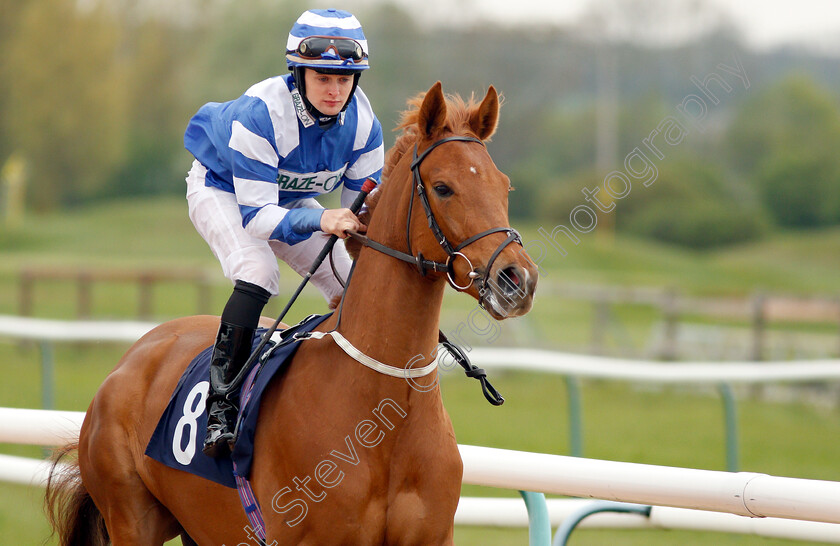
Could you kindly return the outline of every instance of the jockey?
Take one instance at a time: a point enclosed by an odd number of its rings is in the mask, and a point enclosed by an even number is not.
[[[286,61],[291,74],[277,76],[253,85],[240,97],[230,102],[204,104],[190,121],[184,137],[185,147],[196,157],[186,179],[189,214],[193,224],[220,261],[225,275],[234,283],[233,292],[223,310],[211,361],[208,403],[208,428],[202,451],[213,457],[229,454],[238,410],[238,385],[231,384],[251,353],[253,335],[266,302],[279,292],[278,257],[304,276],[331,234],[346,238],[348,230],[364,231],[364,226],[349,209],[366,178],[380,179],[384,158],[382,128],[358,82],[362,71],[369,68],[367,43],[358,19],[346,11],[329,9],[304,11],[287,36]],[[344,290],[326,263],[310,279],[332,305]],[[346,278],[351,261],[342,243],[334,247],[333,260],[337,273]],[[341,188],[341,208],[325,210],[314,198]]]

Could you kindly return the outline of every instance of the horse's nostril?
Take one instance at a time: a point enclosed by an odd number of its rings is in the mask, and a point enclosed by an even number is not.
[[[522,280],[517,268],[514,266],[510,266],[498,272],[497,279],[497,283],[503,294],[508,297],[513,295],[522,293]]]

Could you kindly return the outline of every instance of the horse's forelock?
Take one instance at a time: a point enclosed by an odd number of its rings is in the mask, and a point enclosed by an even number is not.
[[[418,126],[421,106],[427,93],[423,92],[407,100],[408,108],[400,114],[400,121],[394,131],[402,131],[392,148],[387,152],[383,168],[382,183],[366,198],[366,210],[360,216],[360,220],[369,227],[371,219],[382,194],[381,189],[387,182],[395,167],[406,153],[410,153],[421,132]],[[468,100],[464,100],[459,94],[444,95],[447,108],[447,119],[443,126],[438,129],[438,134],[448,133],[462,135],[476,136],[470,126],[471,115],[478,109],[480,104],[472,93]],[[361,244],[352,238],[345,241],[347,249],[353,259],[357,258],[361,248]]]
[[[426,95],[424,91],[407,101],[409,108],[401,113],[400,122],[394,131],[403,131],[397,138],[395,145],[388,151],[383,171],[383,178],[387,178],[397,164],[408,151],[413,149],[413,145],[417,141],[419,133],[418,125],[421,106]],[[464,100],[459,94],[446,94],[447,118],[443,126],[437,128],[438,134],[446,133],[451,134],[475,136],[469,124],[471,114],[478,109],[479,105],[473,92],[468,100]]]

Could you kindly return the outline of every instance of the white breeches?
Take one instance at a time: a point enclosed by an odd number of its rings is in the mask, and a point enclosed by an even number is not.
[[[279,292],[279,269],[276,259],[282,260],[302,276],[306,274],[330,236],[322,232],[316,232],[308,239],[292,246],[280,241],[259,239],[249,235],[242,226],[242,219],[236,199],[233,194],[205,185],[206,168],[198,161],[194,161],[186,179],[189,216],[198,232],[204,239],[220,262],[225,276],[233,282],[240,280],[256,284],[276,296]],[[309,281],[319,289],[328,302],[344,291],[334,275],[327,258]],[[343,241],[339,240],[333,249],[333,259],[337,272],[345,279],[350,270],[351,260],[344,246]],[[314,199],[298,201],[297,206],[320,207]]]

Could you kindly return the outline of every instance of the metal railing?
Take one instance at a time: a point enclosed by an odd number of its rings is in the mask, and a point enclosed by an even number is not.
[[[648,522],[679,520],[683,528],[715,528],[726,531],[840,542],[840,515],[835,508],[840,502],[840,483],[733,472],[737,469],[737,435],[736,402],[729,385],[743,383],[840,381],[840,359],[793,362],[664,363],[635,361],[533,350],[497,349],[475,349],[469,353],[473,362],[486,368],[551,373],[566,376],[569,393],[571,446],[574,457],[528,453],[473,446],[459,446],[465,464],[464,483],[518,489],[525,500],[532,544],[550,544],[552,518],[548,506],[557,513],[558,499],[545,500],[544,493],[550,493],[647,504]],[[726,416],[728,472],[698,470],[583,459],[580,394],[576,384],[580,377],[640,382],[718,385],[723,398]],[[37,341],[42,348],[43,381],[51,381],[52,369],[51,343],[63,341],[135,341],[153,327],[153,323],[85,322],[51,321],[0,316],[0,336]],[[64,442],[80,425],[83,413],[0,408],[0,443],[8,442],[50,445]],[[574,513],[565,512],[567,520],[554,542],[561,545],[576,524],[591,514],[607,511],[640,511],[620,504],[577,506]],[[729,520],[710,523],[708,516],[694,527],[684,521],[698,520],[697,509],[724,512],[762,518],[745,526]],[[24,467],[43,474],[42,462],[1,455],[0,468],[19,475]],[[506,500],[463,499],[455,521],[477,521],[464,515],[474,502],[502,503]],[[678,518],[656,517],[667,508],[688,510]],[[504,520],[499,511],[489,511],[485,525]],[[44,403],[51,401],[51,386],[44,386]],[[807,521],[779,522],[779,518],[793,518]]]

